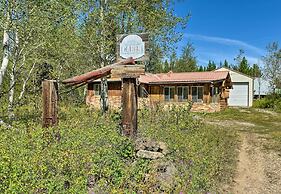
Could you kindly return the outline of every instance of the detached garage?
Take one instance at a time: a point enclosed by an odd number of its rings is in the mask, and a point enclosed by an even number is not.
[[[228,105],[231,106],[250,107],[252,106],[253,100],[253,78],[242,73],[228,69],[229,68],[222,68],[215,70],[218,71],[227,71],[231,74],[230,75],[232,81],[233,87],[230,91],[228,102]]]

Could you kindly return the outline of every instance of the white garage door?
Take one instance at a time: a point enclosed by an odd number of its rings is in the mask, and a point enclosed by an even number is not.
[[[230,93],[228,101],[228,105],[231,106],[248,106],[248,101],[249,89],[248,84],[247,82],[243,83],[234,82],[233,85],[233,89],[230,90]]]

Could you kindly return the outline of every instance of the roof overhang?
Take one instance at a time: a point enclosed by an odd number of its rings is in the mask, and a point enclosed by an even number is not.
[[[155,85],[168,84],[166,85],[177,84],[197,84],[204,83],[202,84],[209,83],[219,83],[225,81],[223,80],[202,80],[198,81],[167,81],[151,82],[141,82],[141,84]]]

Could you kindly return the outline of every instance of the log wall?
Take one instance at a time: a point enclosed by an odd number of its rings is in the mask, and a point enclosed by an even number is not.
[[[139,97],[138,103],[138,107],[149,106],[154,106],[158,104],[163,104],[167,105],[171,104],[184,105],[188,103],[185,101],[179,103],[177,96],[177,86],[189,86],[188,95],[188,100],[192,102],[192,86],[203,86],[203,103],[194,103],[192,110],[196,111],[200,111],[211,112],[218,111],[227,108],[227,98],[222,98],[222,94],[218,96],[218,102],[214,104],[212,102],[211,89],[210,91],[211,84],[190,84],[188,85],[166,85],[175,87],[175,93],[174,100],[170,101],[164,101],[164,89],[165,85],[155,85],[145,86],[146,90],[149,94],[147,98],[143,98]],[[109,96],[108,94],[109,102],[109,108],[117,108],[121,107],[121,82],[108,82]],[[86,99],[86,103],[98,109],[100,105],[100,96],[94,96],[94,87],[92,82],[88,86],[88,91]],[[220,87],[222,85],[217,84],[216,87]],[[220,92],[224,90],[221,87]]]

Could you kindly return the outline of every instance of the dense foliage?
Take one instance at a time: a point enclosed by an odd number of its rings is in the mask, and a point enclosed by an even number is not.
[[[177,17],[173,11],[173,0],[141,0],[135,1],[121,0],[117,1],[99,0],[87,1],[89,0],[54,0],[50,1],[40,0],[32,0],[12,1],[0,0],[0,25],[2,30],[0,34],[1,43],[0,55],[1,59],[0,74],[0,102],[8,106],[11,119],[14,115],[13,110],[14,106],[19,105],[29,92],[35,94],[40,90],[41,82],[44,78],[60,80],[98,68],[102,66],[108,65],[116,61],[116,38],[118,34],[144,33],[149,33],[150,49],[150,60],[145,63],[147,71],[154,71],[157,62],[159,61],[173,49],[175,43],[180,39],[181,35],[176,29],[185,28],[188,17]]]
[[[272,94],[260,99],[256,99],[253,104],[253,107],[258,108],[265,108],[272,109],[276,111],[281,112],[281,95],[277,93],[273,94]]]
[[[94,185],[93,190],[108,193],[121,193],[125,192],[132,193],[141,191],[148,193],[153,191],[153,181],[148,183],[144,176],[149,172],[149,160],[140,159],[135,156],[133,141],[120,135],[118,125],[120,117],[119,112],[111,112],[103,116],[96,110],[84,107],[70,106],[61,106],[60,113],[60,123],[58,127],[44,129],[40,128],[40,116],[38,112],[38,104],[34,104],[34,107],[21,107],[17,113],[20,117],[12,122],[12,128],[0,127],[0,155],[0,193],[87,193],[87,186]],[[139,135],[163,141],[167,143],[171,152],[167,157],[174,163],[178,171],[176,192],[200,192],[215,191],[218,183],[225,179],[230,171],[230,167],[233,162],[235,143],[234,133],[220,128],[204,126],[199,119],[187,110],[174,108],[167,110],[158,109],[154,110],[143,109],[139,113]]]

